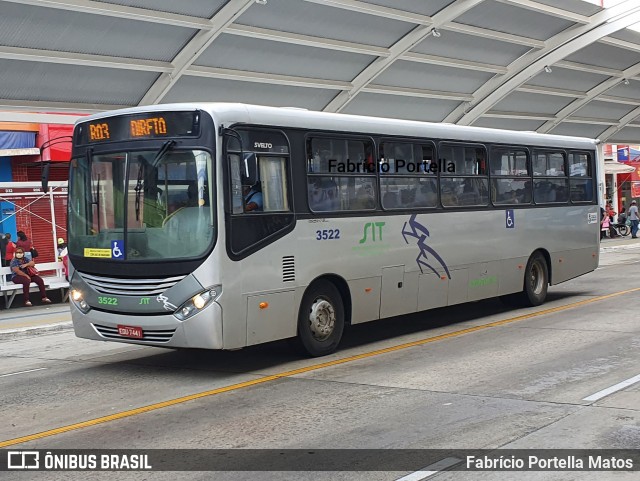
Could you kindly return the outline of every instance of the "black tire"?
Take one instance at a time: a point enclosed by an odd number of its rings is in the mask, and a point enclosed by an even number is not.
[[[523,291],[516,293],[498,297],[504,305],[511,307],[533,307],[543,304],[546,299],[549,281],[548,266],[545,257],[540,253],[536,251],[529,259],[526,267],[524,280]]]
[[[300,351],[313,357],[328,355],[336,350],[342,337],[345,323],[345,317],[343,301],[341,296],[334,284],[326,280],[320,280],[313,283],[304,294],[301,304],[298,319],[298,335],[296,341],[296,346]]]
[[[521,292],[523,304],[530,307],[541,305],[546,299],[549,281],[548,268],[545,257],[541,253],[537,252],[530,257],[525,270],[524,287],[522,293]]]
[[[626,236],[630,234],[630,230],[629,226],[625,225],[620,225],[618,228],[619,232],[621,236]]]

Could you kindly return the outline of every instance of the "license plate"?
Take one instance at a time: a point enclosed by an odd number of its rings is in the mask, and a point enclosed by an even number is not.
[[[120,335],[125,337],[141,339],[143,338],[143,332],[141,327],[118,325],[117,328]]]

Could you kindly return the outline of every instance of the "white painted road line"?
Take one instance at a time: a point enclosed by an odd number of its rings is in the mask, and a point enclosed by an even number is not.
[[[421,481],[441,471],[457,464],[461,462],[461,460],[457,458],[453,457],[449,457],[439,461],[426,467],[419,471],[414,472],[396,480],[397,481]]]
[[[22,371],[8,374],[0,375],[0,377],[5,377],[32,372],[43,370],[44,370],[48,369],[44,367],[43,368],[39,368],[35,369]]]
[[[583,401],[596,401],[611,394],[615,392],[623,389],[636,383],[640,382],[640,375],[638,375],[633,377],[596,393],[583,399]]]

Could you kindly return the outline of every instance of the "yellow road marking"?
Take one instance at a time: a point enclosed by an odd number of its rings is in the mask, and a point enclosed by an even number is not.
[[[125,411],[53,429],[0,442],[0,448],[11,446],[84,428],[180,404],[190,401],[227,392],[236,391],[248,387],[299,374],[347,363],[438,341],[461,336],[465,334],[541,316],[582,306],[595,302],[630,293],[640,291],[640,287],[600,296],[570,304],[564,305],[485,324],[402,344],[343,358],[266,376],[256,379],[194,394]]]

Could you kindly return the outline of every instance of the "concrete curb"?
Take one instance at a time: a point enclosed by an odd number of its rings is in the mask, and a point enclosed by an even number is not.
[[[73,326],[71,321],[66,321],[64,322],[56,323],[32,326],[10,329],[0,330],[0,341],[4,341],[9,340],[28,337],[33,337],[47,334],[72,330]]]

